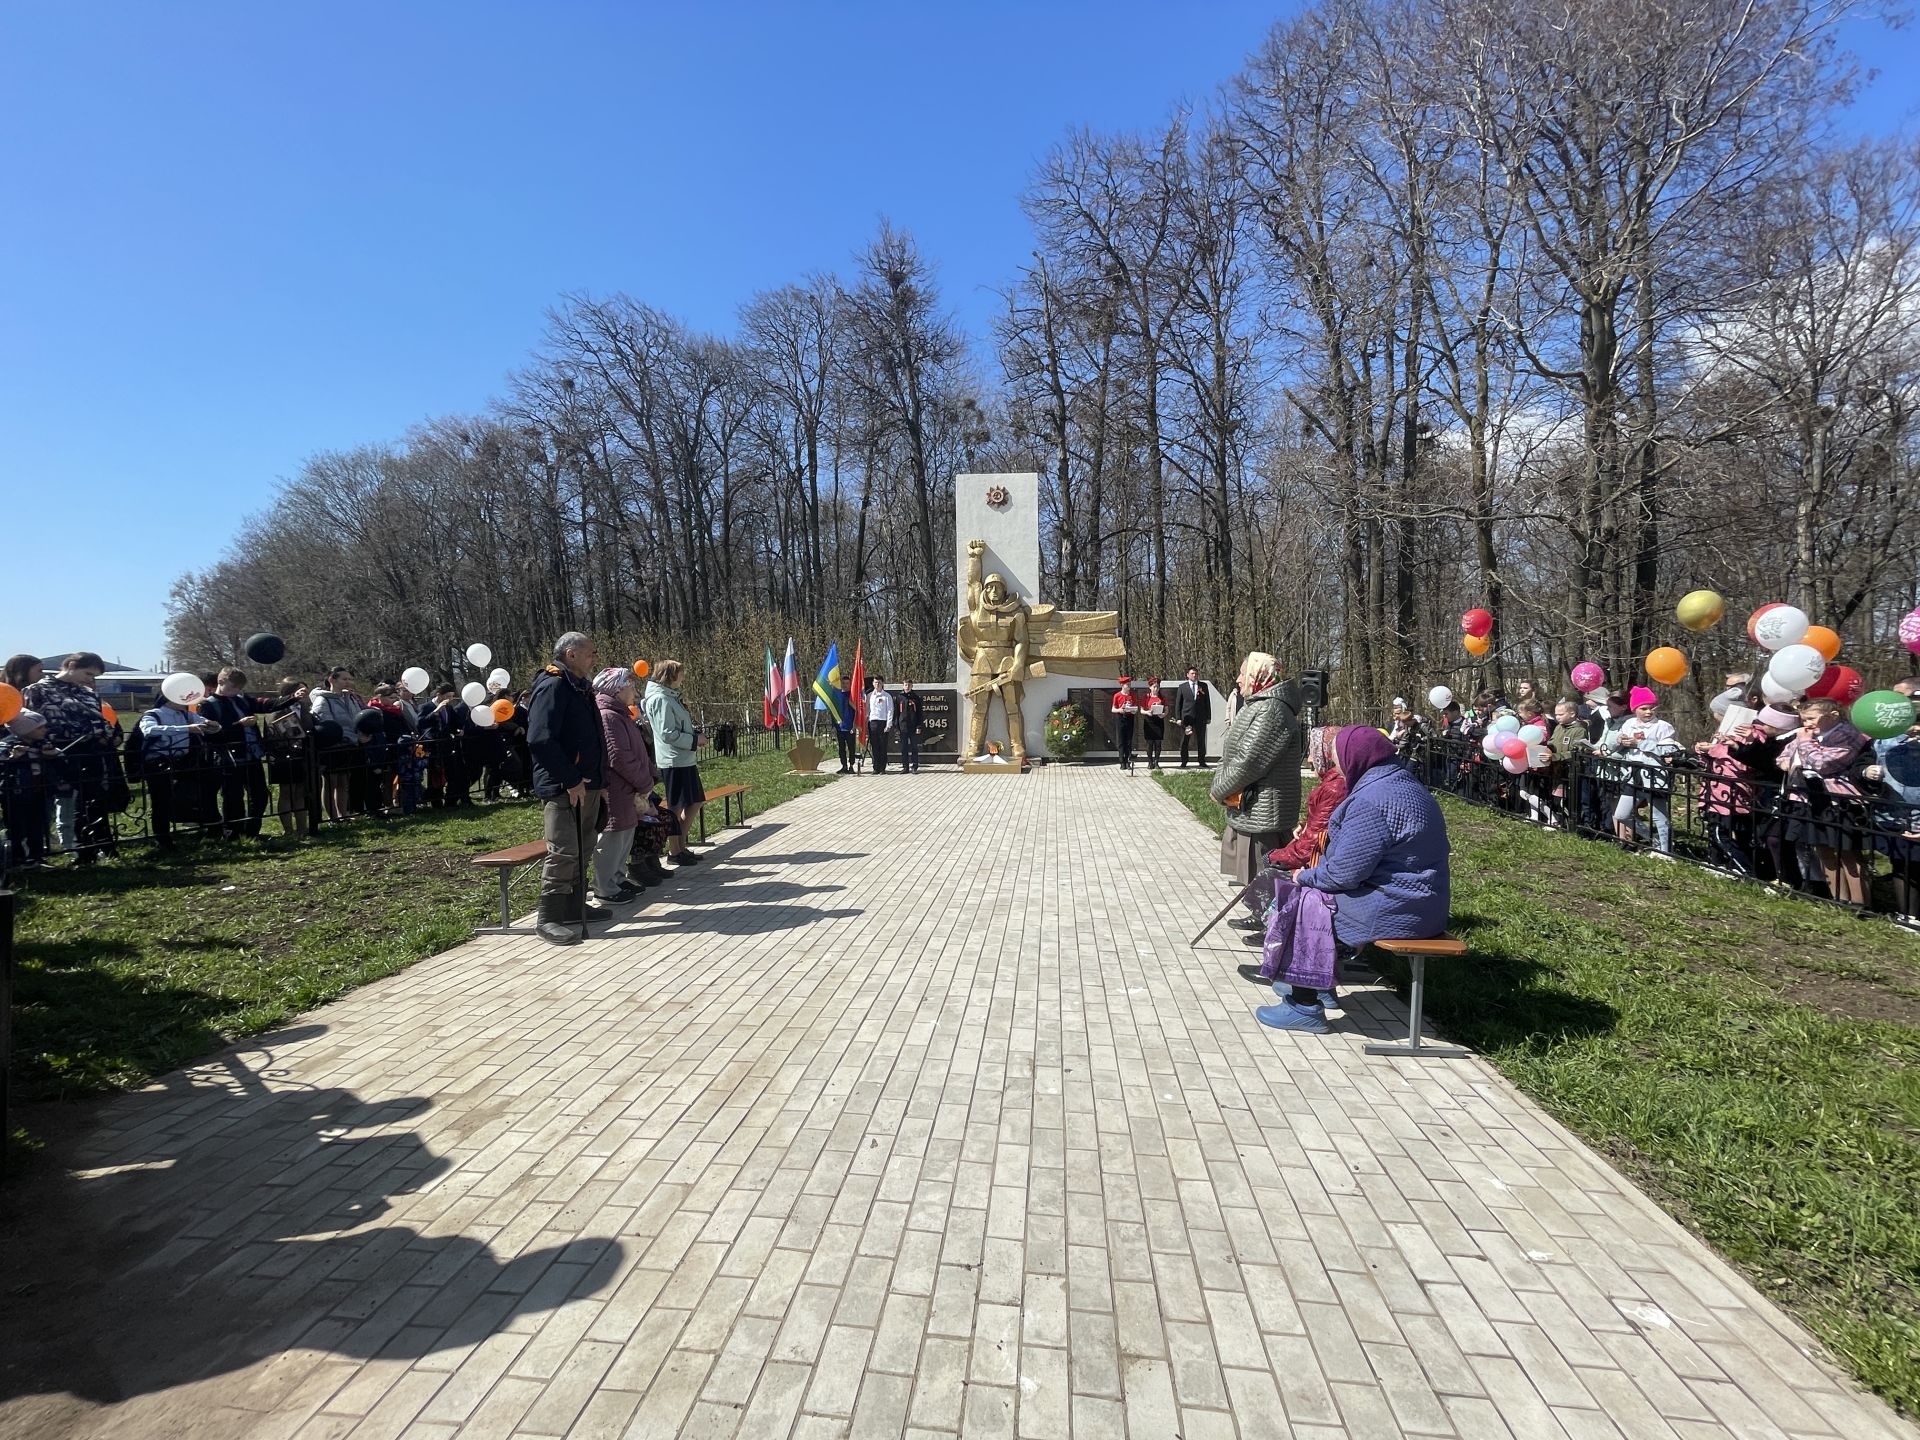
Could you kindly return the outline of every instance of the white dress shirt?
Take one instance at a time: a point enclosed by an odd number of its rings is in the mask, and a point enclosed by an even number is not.
[[[889,692],[882,690],[877,692],[869,692],[867,697],[868,705],[868,718],[870,722],[878,722],[891,729],[894,718],[894,698]]]

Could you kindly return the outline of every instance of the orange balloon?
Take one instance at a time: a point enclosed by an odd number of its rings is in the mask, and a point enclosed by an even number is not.
[[[1836,659],[1842,648],[1842,638],[1831,628],[1819,625],[1812,625],[1808,629],[1801,643],[1811,646],[1818,650],[1827,661],[1831,662]]]
[[[1687,659],[1681,651],[1672,647],[1661,647],[1650,652],[1645,661],[1646,673],[1659,684],[1674,685],[1684,678],[1688,669]]]
[[[7,723],[20,713],[25,704],[20,690],[11,684],[0,682],[0,724]]]
[[[1476,656],[1485,656],[1491,648],[1491,641],[1489,637],[1463,633],[1462,640],[1463,645],[1468,652]]]
[[[646,679],[650,672],[650,665],[646,660],[642,659],[634,662],[632,669],[636,677],[640,679]]]
[[[512,719],[515,709],[514,703],[510,699],[502,698],[493,702],[490,708],[497,723],[506,723]]]
[[[117,714],[110,704],[103,702],[101,707],[103,716],[109,725],[117,728],[118,724]]]
[[[638,704],[633,704],[628,707],[630,716],[633,720],[637,721],[639,717],[640,711]]]

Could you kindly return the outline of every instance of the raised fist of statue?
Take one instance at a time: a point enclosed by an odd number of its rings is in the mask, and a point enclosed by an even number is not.
[[[984,555],[987,548],[985,540],[980,539],[973,539],[968,541],[967,552],[970,557],[978,558]]]

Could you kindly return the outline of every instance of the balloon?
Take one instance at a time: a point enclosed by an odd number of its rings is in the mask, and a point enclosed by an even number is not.
[[[1776,705],[1789,705],[1800,698],[1800,692],[1788,688],[1777,681],[1770,672],[1761,675],[1760,686],[1763,695],[1769,703]]]
[[[1817,650],[1827,662],[1835,660],[1842,649],[1842,641],[1838,633],[1826,626],[1814,625],[1808,628],[1800,642]]]
[[[461,691],[461,698],[464,703],[471,708],[481,707],[485,704],[487,697],[485,687],[476,681],[467,683]]]
[[[1762,605],[1751,614],[1747,623],[1747,631],[1750,637],[1758,644],[1757,626],[1761,619],[1772,611],[1783,608],[1778,601]]]
[[[1604,685],[1606,681],[1606,676],[1603,668],[1595,662],[1585,661],[1575,666],[1570,673],[1571,682],[1577,693],[1586,694]]]
[[[1810,628],[1808,618],[1803,611],[1790,605],[1780,604],[1756,615],[1754,626],[1754,638],[1761,647],[1770,651],[1777,651],[1786,646],[1799,643]]]
[[[1500,759],[1504,756],[1503,743],[1503,736],[1497,732],[1492,732],[1482,739],[1482,751],[1489,759],[1496,760]]]
[[[1898,637],[1905,648],[1911,653],[1920,654],[1920,607],[1916,607],[1899,621]]]
[[[493,728],[498,722],[493,711],[485,705],[475,704],[470,709],[469,718],[476,727],[482,729]]]
[[[484,644],[476,642],[468,647],[465,653],[469,663],[477,668],[487,668],[492,662],[492,651]]]
[[[1508,735],[1502,742],[1501,747],[1503,755],[1510,759],[1523,759],[1527,753],[1528,747],[1527,743],[1516,735]]]
[[[1828,663],[1815,647],[1804,644],[1785,645],[1775,652],[1766,672],[1781,686],[1799,693],[1804,693],[1822,677]]]
[[[101,707],[103,717],[110,726],[117,728],[118,724],[117,713],[111,705],[103,701]]]
[[[1435,686],[1429,691],[1428,700],[1433,709],[1442,710],[1453,701],[1453,695],[1450,689],[1444,686]]]
[[[1508,714],[1496,717],[1491,723],[1490,730],[1497,733],[1506,734],[1516,734],[1520,728],[1520,722],[1515,715]]]
[[[1546,731],[1544,727],[1538,724],[1526,724],[1517,732],[1518,738],[1530,747],[1536,746],[1544,742],[1546,738]]]
[[[1865,682],[1859,672],[1848,666],[1834,664],[1828,666],[1820,678],[1807,691],[1808,698],[1825,698],[1843,706],[1850,706],[1865,693]]]
[[[1525,773],[1528,767],[1524,754],[1517,758],[1511,755],[1506,757],[1501,761],[1502,767],[1508,774],[1519,775]]]
[[[497,700],[488,708],[497,723],[505,723],[512,719],[516,708],[512,699],[502,698]]]
[[[637,722],[641,711],[636,703],[628,706],[630,717]]]
[[[634,662],[632,668],[636,678],[643,680],[647,678],[650,672],[650,665],[645,659],[639,659]]]
[[[192,673],[183,671],[172,673],[161,684],[162,693],[168,700],[181,705],[196,703],[205,696],[205,688],[200,678]]]
[[[421,667],[415,666],[404,670],[399,680],[401,685],[414,695],[418,696],[426,693],[431,682],[430,673]]]
[[[1530,768],[1542,768],[1553,762],[1553,753],[1551,748],[1545,745],[1529,746],[1528,759]]]
[[[1462,642],[1467,651],[1476,656],[1485,656],[1491,648],[1491,641],[1484,636],[1467,634],[1462,636]]]
[[[494,668],[487,677],[486,682],[489,687],[496,687],[504,688],[510,683],[511,675],[509,671],[504,668]]]
[[[1489,635],[1494,625],[1494,619],[1490,612],[1484,609],[1475,608],[1467,611],[1461,616],[1461,629],[1466,635],[1477,638],[1483,638]]]
[[[1864,695],[1852,705],[1850,717],[1854,726],[1873,739],[1891,738],[1902,734],[1915,724],[1915,711],[1911,700],[1897,691],[1879,690]]]
[[[1709,630],[1724,617],[1725,601],[1717,592],[1706,589],[1691,592],[1684,596],[1675,608],[1676,619],[1687,630],[1699,633]]]
[[[1680,650],[1672,647],[1661,647],[1650,652],[1645,661],[1646,673],[1659,684],[1674,685],[1684,678],[1688,669],[1686,657]]]
[[[242,646],[243,653],[248,660],[263,665],[277,664],[285,655],[285,645],[279,636],[266,632],[260,632],[249,637]]]
[[[24,706],[23,696],[20,690],[9,683],[0,683],[0,724],[7,723],[20,713]]]

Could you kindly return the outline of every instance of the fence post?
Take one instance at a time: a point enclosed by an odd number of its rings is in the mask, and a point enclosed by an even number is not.
[[[10,1112],[12,1043],[12,1002],[15,972],[15,895],[11,889],[0,888],[0,1175],[5,1173],[11,1140]]]

